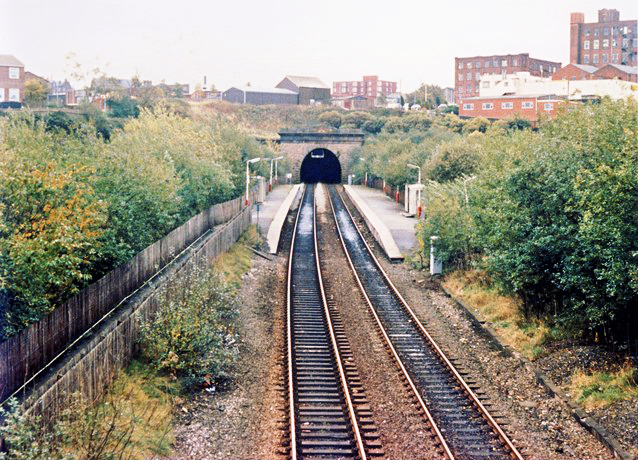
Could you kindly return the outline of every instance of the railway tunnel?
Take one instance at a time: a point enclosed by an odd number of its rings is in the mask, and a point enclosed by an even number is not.
[[[336,155],[330,150],[323,148],[315,148],[304,157],[300,167],[300,180],[304,183],[341,183],[341,165]]]

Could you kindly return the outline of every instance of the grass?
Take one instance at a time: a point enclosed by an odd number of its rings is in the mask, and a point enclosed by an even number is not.
[[[180,391],[179,384],[168,377],[158,375],[142,363],[135,361],[125,371],[120,374],[103,399],[97,405],[91,405],[77,396],[73,397],[58,426],[62,433],[67,437],[65,451],[74,457],[83,458],[121,458],[142,459],[170,455],[174,438],[171,426],[172,415],[176,404],[180,399],[179,395]]]
[[[520,302],[515,298],[503,295],[493,288],[491,281],[484,272],[475,270],[457,271],[446,276],[443,284],[453,296],[461,300],[475,310],[479,319],[492,323],[493,328],[502,341],[529,359],[535,359],[543,354],[543,344],[551,337],[550,328],[541,320],[526,320],[521,313]]]
[[[638,388],[636,380],[637,369],[628,364],[615,371],[609,372],[594,371],[592,372],[577,371],[572,377],[569,387],[569,391],[571,396],[586,409],[590,410],[593,409],[606,407],[618,401],[633,399],[638,397]]]
[[[251,225],[245,233],[240,238],[237,243],[233,245],[229,251],[220,255],[214,262],[213,267],[214,271],[223,275],[225,281],[235,289],[239,289],[241,282],[241,276],[250,270],[252,263],[252,253],[249,248],[257,244],[260,240],[256,225]]]

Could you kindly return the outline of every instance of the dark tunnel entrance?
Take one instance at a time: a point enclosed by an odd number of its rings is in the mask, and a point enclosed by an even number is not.
[[[341,183],[341,166],[339,161],[335,154],[328,149],[318,148],[311,151],[303,160],[300,169],[300,180],[304,183],[315,183],[319,182],[326,183]]]

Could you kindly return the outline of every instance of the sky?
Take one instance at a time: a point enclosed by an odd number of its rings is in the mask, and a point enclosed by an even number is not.
[[[460,0],[452,1],[410,0],[269,0],[0,0],[0,53],[13,55],[25,64],[25,69],[48,79],[61,80],[68,78],[80,87],[89,84],[92,68],[121,79],[137,76],[154,82],[202,84],[204,76],[220,90],[249,83],[254,87],[273,88],[287,75],[315,76],[330,86],[333,81],[362,79],[363,75],[378,75],[380,79],[399,82],[401,92],[411,92],[424,82],[445,87],[454,87],[454,58],[481,55],[529,53],[531,57],[569,64],[569,12],[584,12],[586,22],[597,22],[597,9],[612,8],[619,10],[621,20],[638,18],[638,3],[634,0],[535,0]]]

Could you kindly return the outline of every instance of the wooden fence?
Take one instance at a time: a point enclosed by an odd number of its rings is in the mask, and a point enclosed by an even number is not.
[[[29,413],[43,416],[43,422],[55,418],[68,403],[69,396],[77,392],[81,394],[89,401],[95,401],[116,376],[118,371],[126,366],[137,353],[140,319],[147,319],[155,313],[161,304],[163,294],[171,292],[167,287],[169,283],[177,281],[193,269],[210,267],[211,262],[218,256],[229,249],[251,223],[251,208],[245,208],[227,224],[217,228],[191,248],[168,269],[172,271],[154,287],[149,286],[135,294],[131,306],[123,309],[108,320],[104,326],[85,343],[76,350],[73,356],[29,393],[23,404],[23,408]]]
[[[48,315],[11,338],[0,344],[0,402],[4,400],[28,381],[41,369],[120,302],[140,287],[181,252],[214,226],[226,222],[239,213],[242,207],[241,197],[237,199],[215,205],[192,218],[187,222],[139,253],[130,261],[115,269],[58,307]]]

